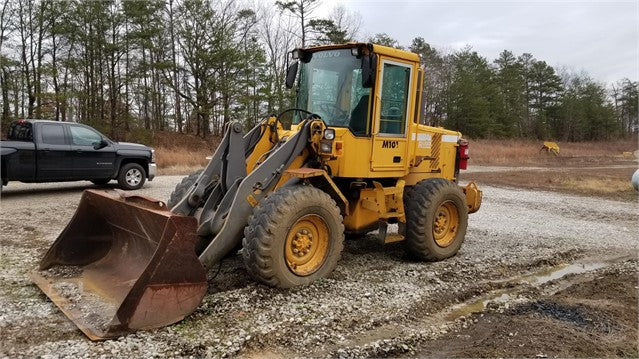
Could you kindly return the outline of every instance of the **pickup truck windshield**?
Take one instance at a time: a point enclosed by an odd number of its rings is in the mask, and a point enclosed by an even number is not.
[[[356,134],[366,133],[370,88],[362,88],[362,79],[361,60],[351,54],[351,49],[339,49],[314,52],[309,62],[301,64],[297,107],[310,111],[321,116],[328,126],[349,127]]]

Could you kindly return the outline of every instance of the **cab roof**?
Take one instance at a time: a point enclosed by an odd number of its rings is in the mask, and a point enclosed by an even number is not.
[[[326,50],[337,49],[353,48],[363,46],[368,47],[372,47],[374,53],[375,53],[409,61],[420,62],[420,56],[412,52],[376,44],[369,43],[353,42],[343,44],[321,45],[304,48],[304,50],[313,52]]]

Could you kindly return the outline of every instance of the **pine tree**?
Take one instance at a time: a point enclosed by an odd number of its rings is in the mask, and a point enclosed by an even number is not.
[[[493,79],[493,74],[487,60],[468,47],[452,56],[453,68],[453,78],[450,88],[450,100],[447,104],[447,117],[445,123],[448,128],[458,130],[470,137],[489,137],[500,133],[500,127],[496,117],[496,109],[494,105],[498,100],[499,95]]]
[[[500,117],[503,135],[509,137],[516,135],[521,133],[516,126],[523,121],[528,104],[525,103],[525,87],[521,64],[511,51],[504,50],[494,62],[496,69],[496,83],[501,94],[503,111],[503,115]]]

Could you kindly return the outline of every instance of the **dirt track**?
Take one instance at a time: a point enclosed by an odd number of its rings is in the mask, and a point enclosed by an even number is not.
[[[244,270],[239,255],[224,261],[220,271],[211,270],[208,294],[196,312],[179,324],[153,331],[136,333],[114,341],[90,342],[26,277],[72,215],[83,189],[94,188],[89,182],[31,185],[12,183],[2,192],[0,223],[0,356],[173,356],[341,356],[462,356],[637,356],[637,259],[639,225],[637,204],[554,193],[482,186],[485,196],[483,208],[470,218],[466,242],[457,256],[439,263],[418,263],[405,258],[402,243],[381,246],[371,238],[348,241],[340,264],[331,277],[304,288],[277,290],[253,283]],[[140,193],[165,200],[180,176],[165,176],[149,183]]]

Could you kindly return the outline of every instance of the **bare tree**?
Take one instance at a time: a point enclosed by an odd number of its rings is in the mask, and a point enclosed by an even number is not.
[[[362,19],[361,15],[357,12],[353,12],[348,10],[345,6],[340,4],[335,6],[331,11],[328,17],[328,19],[332,21],[337,29],[339,29],[345,33],[345,37],[350,41],[353,41],[357,39],[362,25]]]
[[[11,34],[13,30],[10,26],[11,25],[10,20],[13,16],[14,10],[11,6],[13,3],[9,1],[5,1],[0,9],[0,86],[1,90],[2,112],[0,118],[3,122],[7,121],[10,117],[9,81],[9,58],[4,56],[2,52],[5,38],[8,38]]]
[[[170,44],[172,64],[172,80],[173,82],[172,87],[178,89],[180,88],[180,84],[178,71],[178,67],[176,46],[177,46],[175,34],[175,17],[173,5],[175,0],[169,0],[167,11],[169,20]],[[177,131],[181,133],[183,132],[183,123],[182,114],[181,97],[176,93],[174,94],[175,114],[175,118]]]
[[[282,1],[278,0],[275,3],[278,8],[289,13],[299,20],[299,29],[300,33],[299,37],[301,41],[301,47],[305,47],[307,44],[309,28],[309,23],[313,20],[312,15],[321,3],[321,0],[302,0]]]
[[[260,10],[262,20],[259,25],[261,28],[262,40],[266,46],[267,61],[269,65],[268,87],[272,96],[268,103],[268,112],[272,112],[283,109],[286,105],[286,90],[284,84],[284,79],[286,71],[286,58],[288,53],[295,45],[295,35],[294,33],[295,25],[290,17],[286,16],[281,13],[277,13],[270,8]]]

